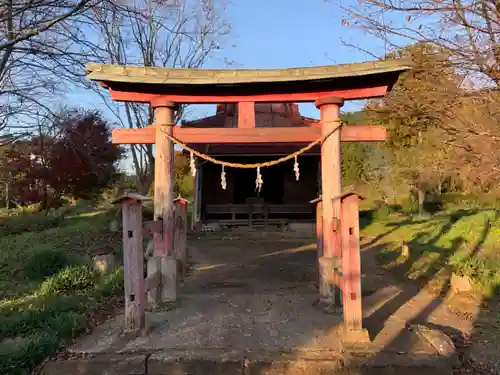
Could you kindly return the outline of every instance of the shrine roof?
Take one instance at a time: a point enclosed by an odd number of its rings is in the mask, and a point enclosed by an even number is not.
[[[90,63],[86,65],[87,76],[90,80],[99,81],[105,83],[165,86],[193,86],[197,85],[214,86],[236,85],[241,86],[266,83],[274,84],[285,83],[301,83],[323,81],[341,81],[347,79],[361,81],[368,77],[374,77],[378,76],[385,81],[393,81],[401,73],[411,68],[405,60],[393,59],[391,60],[374,61],[359,63],[324,66],[280,69],[257,69],[253,70],[245,69],[230,70],[222,69],[204,69],[170,68],[148,67]]]
[[[319,126],[319,120],[302,116],[300,113],[298,105],[294,103],[255,103],[255,121],[256,127],[283,127],[306,126]],[[199,128],[207,128],[222,127],[233,128],[238,126],[238,113],[236,104],[217,104],[217,111],[215,115],[189,121],[183,121],[181,126]]]

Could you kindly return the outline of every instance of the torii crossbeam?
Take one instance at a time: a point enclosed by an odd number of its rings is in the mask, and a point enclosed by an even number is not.
[[[172,256],[173,242],[173,165],[174,144],[168,137],[172,136],[194,148],[209,143],[224,147],[235,147],[239,145],[253,145],[264,148],[266,144],[304,145],[324,137],[321,146],[322,220],[322,258],[342,258],[342,252],[350,247],[342,247],[338,222],[342,224],[340,199],[332,199],[341,196],[341,174],[340,141],[384,141],[386,136],[385,128],[377,126],[347,126],[337,129],[340,121],[340,110],[345,100],[364,99],[382,97],[392,88],[401,73],[411,68],[399,59],[355,64],[275,70],[220,70],[153,68],[96,64],[87,64],[88,78],[98,82],[109,91],[113,100],[149,103],[155,110],[155,124],[143,129],[121,129],[113,131],[113,142],[125,144],[155,144],[155,168],[154,195],[155,219],[163,219],[163,237],[155,242],[155,253],[164,259]],[[320,111],[320,122],[311,126],[297,127],[259,127],[255,122],[255,102],[315,102]],[[215,127],[211,128],[185,128],[173,125],[174,111],[179,103],[238,103],[238,119],[236,128]],[[361,317],[361,303],[348,307],[350,316]],[[322,283],[321,294],[331,297],[333,291]],[[176,279],[166,276],[162,268],[162,278],[165,282]],[[359,272],[345,272],[356,278],[360,278]],[[321,280],[330,279],[321,274]],[[168,286],[165,291],[173,289]]]

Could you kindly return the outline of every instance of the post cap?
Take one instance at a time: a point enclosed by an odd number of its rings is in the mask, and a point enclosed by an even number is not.
[[[332,200],[336,200],[339,199],[342,201],[352,196],[357,196],[360,200],[364,200],[365,198],[361,195],[355,191],[351,191],[353,190],[345,192],[344,193],[336,197],[333,197]]]
[[[332,96],[325,96],[319,98],[315,101],[315,105],[318,109],[319,108],[324,105],[331,104],[337,105],[342,107],[344,103],[344,99],[340,97]]]
[[[365,199],[363,196],[356,192],[352,190],[348,191],[347,191],[338,196],[332,197],[331,200],[333,201],[339,199],[342,201],[347,198],[354,195],[358,197],[360,200],[364,200]],[[320,196],[308,202],[314,204],[322,201],[322,195],[320,195]]]
[[[313,204],[316,203],[321,202],[322,200],[322,195],[320,195],[320,196],[308,202]]]
[[[179,202],[185,204],[191,203],[191,201],[187,200],[187,199],[180,196],[179,196],[173,200],[174,203]]]
[[[148,197],[140,194],[135,191],[129,190],[125,190],[124,193],[117,197],[113,199],[111,203],[114,204],[121,203],[128,200],[134,200],[138,202],[149,201],[152,199]]]
[[[170,108],[173,110],[178,110],[179,106],[178,103],[173,102],[169,100],[167,100],[161,97],[159,97],[151,100],[151,104],[152,108],[156,108],[165,107]]]

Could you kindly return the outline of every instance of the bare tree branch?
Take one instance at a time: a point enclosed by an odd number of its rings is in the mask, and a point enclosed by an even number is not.
[[[340,7],[347,13],[348,20],[343,22],[358,27],[381,39],[394,49],[399,48],[409,43],[427,43],[431,42],[450,51],[457,69],[476,78],[476,85],[480,78],[485,79],[484,85],[493,84],[498,86],[500,82],[500,50],[499,46],[500,28],[500,9],[495,2],[474,0],[359,0],[354,5],[351,1],[348,6],[340,3]]]
[[[220,49],[224,38],[230,31],[229,25],[221,16],[225,8],[206,7],[200,0],[185,0],[180,2],[178,7],[167,6],[160,0],[136,0],[130,5],[114,6],[109,3],[93,8],[92,14],[87,14],[88,22],[92,24],[94,46],[86,45],[84,49],[90,56],[90,60],[119,64],[132,64],[150,67],[154,66],[192,68],[199,68]],[[133,103],[112,103],[100,87],[93,86],[99,93],[99,98],[104,99],[108,108],[113,108],[112,112],[122,126],[131,128],[147,126],[153,122],[153,111],[148,105]],[[138,182],[138,188],[144,192],[148,190],[153,178],[154,160],[152,145],[132,145],[131,155]],[[88,33],[76,32],[72,37],[75,41],[88,39]]]

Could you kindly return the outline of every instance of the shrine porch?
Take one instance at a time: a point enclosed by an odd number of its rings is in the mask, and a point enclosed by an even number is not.
[[[237,236],[233,234],[203,235],[189,240],[191,270],[179,291],[179,300],[147,314],[151,327],[148,334],[129,336],[123,334],[123,316],[118,316],[100,326],[91,334],[78,340],[68,351],[65,358],[47,363],[44,369],[46,375],[84,374],[159,375],[174,374],[178,375],[281,374],[295,375],[322,374],[437,374],[442,375],[450,373],[455,354],[453,350],[438,351],[437,347],[449,348],[447,338],[407,328],[406,318],[399,310],[385,322],[379,321],[385,327],[368,343],[344,345],[341,340],[342,315],[338,312],[327,312],[318,303],[317,286],[317,251],[314,239],[289,233],[267,232],[249,232]],[[364,316],[374,316],[378,309],[394,296],[394,292],[377,273],[363,271]]]
[[[255,169],[246,169],[228,168],[224,169],[226,185],[222,188],[221,183],[222,166],[209,163],[199,164],[195,184],[199,191],[194,200],[195,217],[200,219],[201,223],[220,223],[233,226],[237,225],[270,224],[280,224],[291,222],[315,222],[315,206],[309,202],[319,195],[319,155],[305,155],[297,158],[298,176],[295,172],[293,159],[269,168],[262,168],[261,172],[264,182],[261,189],[257,190],[255,184],[256,176]],[[248,164],[255,163],[260,163],[281,157],[257,155],[252,156],[234,155],[226,155],[218,158],[225,161]]]

